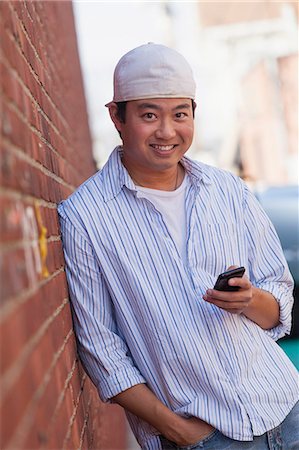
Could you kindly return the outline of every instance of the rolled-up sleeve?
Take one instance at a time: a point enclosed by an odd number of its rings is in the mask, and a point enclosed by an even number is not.
[[[115,318],[111,298],[94,252],[84,228],[68,218],[62,202],[58,208],[66,267],[66,272],[70,296],[75,334],[77,339],[79,356],[86,371],[97,388],[101,399],[106,402],[119,393],[139,383],[145,383],[145,379],[134,364],[127,345],[119,335]]]
[[[264,331],[276,341],[285,335],[290,333],[292,321],[293,291],[294,283],[284,256],[278,236],[273,225],[264,211],[252,193],[245,187],[244,205],[245,217],[245,223],[247,235],[247,241],[249,245],[249,254],[250,278],[252,283],[257,287],[271,293],[279,304],[280,310],[280,322],[276,327]]]

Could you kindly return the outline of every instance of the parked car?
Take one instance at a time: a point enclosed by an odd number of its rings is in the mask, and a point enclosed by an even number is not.
[[[293,312],[293,324],[290,337],[299,337],[299,186],[282,186],[268,187],[267,189],[254,191],[256,196],[272,222],[279,236],[286,259],[295,282],[294,296],[295,300]]]

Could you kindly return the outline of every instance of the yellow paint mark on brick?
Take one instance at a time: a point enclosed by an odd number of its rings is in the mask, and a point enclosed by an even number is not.
[[[35,210],[39,231],[39,246],[41,261],[41,273],[44,278],[46,278],[50,275],[46,263],[47,256],[48,252],[47,235],[47,229],[43,223],[42,220],[40,209],[40,207],[36,201],[35,204]]]

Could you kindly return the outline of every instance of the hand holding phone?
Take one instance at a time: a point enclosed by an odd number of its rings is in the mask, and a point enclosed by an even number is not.
[[[217,279],[214,288],[215,290],[224,291],[238,291],[240,287],[236,286],[230,286],[227,281],[231,278],[240,278],[244,275],[245,271],[245,267],[240,267],[238,268],[232,269],[227,271],[220,274]]]

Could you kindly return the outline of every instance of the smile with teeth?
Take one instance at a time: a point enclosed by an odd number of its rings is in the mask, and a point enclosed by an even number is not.
[[[151,144],[151,148],[152,147],[157,150],[162,151],[169,151],[173,149],[176,145],[161,145]]]

